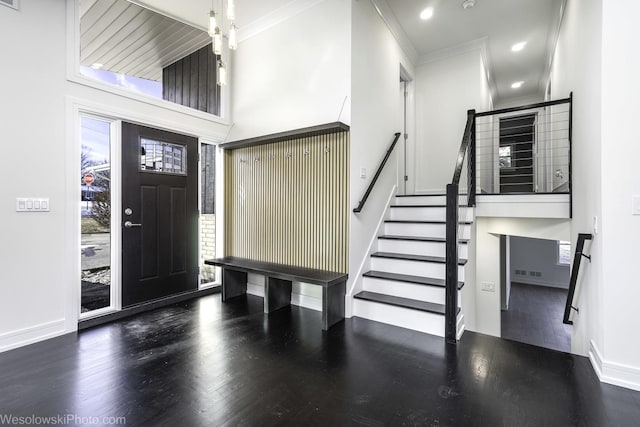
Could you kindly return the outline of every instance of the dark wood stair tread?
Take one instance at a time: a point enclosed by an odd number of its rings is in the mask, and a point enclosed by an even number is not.
[[[388,223],[406,223],[427,224],[446,224],[446,221],[430,220],[423,221],[417,220],[386,220],[383,222]],[[469,225],[473,223],[469,221],[468,221],[459,221],[459,224],[464,225]]]
[[[426,205],[422,204],[418,205],[405,205],[399,204],[401,205],[395,204],[397,205],[390,205],[391,208],[446,208],[446,205],[440,205],[442,204],[434,205]],[[463,208],[464,206],[460,207]]]
[[[446,193],[438,193],[434,194],[417,194],[399,195],[394,196],[396,197],[439,197],[446,196]],[[462,193],[458,195],[461,196],[467,196],[467,194],[466,193]]]
[[[377,239],[394,240],[416,241],[425,242],[431,242],[446,243],[446,238],[436,237],[409,236],[397,235],[382,235],[377,237],[379,238]],[[468,239],[458,239],[459,243],[468,243]]]
[[[446,261],[445,257],[431,256],[418,255],[406,254],[402,254],[387,252],[375,252],[370,256],[377,258],[383,258],[414,261],[427,262],[445,263]],[[465,265],[468,261],[460,258],[457,263],[460,265]]]
[[[389,305],[437,314],[441,315],[445,315],[445,305],[440,304],[399,297],[367,291],[362,291],[354,296],[354,298]],[[460,308],[456,311],[459,312]]]
[[[379,271],[371,270],[363,274],[364,277],[404,282],[416,284],[440,287],[445,288],[445,280],[428,277],[401,274]],[[458,287],[459,291],[464,286],[464,282],[458,281]]]

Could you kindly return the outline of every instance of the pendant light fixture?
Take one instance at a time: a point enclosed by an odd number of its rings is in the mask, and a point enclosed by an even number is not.
[[[215,29],[217,28],[216,15],[215,11],[211,9],[209,16],[209,25],[208,34],[212,37],[213,37],[215,33]]]
[[[221,86],[225,86],[227,83],[227,74],[225,66],[221,59],[218,62],[217,80],[217,84]]]
[[[234,22],[235,18],[235,4],[234,0],[227,0],[227,8],[225,16],[224,5],[225,0],[221,0],[221,12],[218,16],[215,11],[215,0],[212,0],[212,6],[209,15],[209,21],[208,32],[212,39],[212,51],[217,57],[217,84],[223,86],[227,84],[227,71],[222,60],[223,50],[223,40],[225,36],[223,33],[223,28],[228,28],[228,33],[227,37],[229,50],[236,50],[238,46],[237,37],[237,28]]]
[[[235,19],[235,7],[234,0],[228,0],[227,13],[227,19],[230,21],[234,21]]]

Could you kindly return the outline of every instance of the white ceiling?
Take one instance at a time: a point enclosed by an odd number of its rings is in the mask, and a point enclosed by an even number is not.
[[[464,44],[486,45],[485,53],[492,84],[494,103],[506,102],[513,98],[536,97],[543,99],[544,85],[549,72],[549,63],[560,22],[565,0],[476,0],[475,7],[465,10],[462,6],[463,0],[371,0],[375,3],[387,3],[381,10],[394,16],[386,22],[397,21],[400,25],[400,40],[410,43],[409,49],[418,53],[418,62],[457,50]],[[224,4],[226,8],[227,0],[190,0],[186,2],[171,0],[128,0],[130,2],[161,13],[202,30],[208,26],[208,15],[213,5],[218,12]],[[265,20],[298,2],[295,0],[236,0],[236,24],[241,29]],[[129,74],[158,79],[158,68],[170,64],[173,59],[166,55],[162,57],[157,53],[165,47],[160,46],[161,38],[149,43],[151,51],[146,54],[157,59],[155,71],[128,70],[138,72]],[[105,4],[126,3],[121,0],[81,0],[81,13],[102,2],[101,20],[97,18],[86,27],[95,33],[109,22],[105,17]],[[121,26],[106,39],[132,40],[133,35],[124,37],[128,28],[133,32],[133,25]],[[103,62],[105,66],[110,62],[91,52],[87,46],[87,56],[83,56],[83,63]],[[427,21],[420,20],[419,13],[428,5],[434,8],[434,17]],[[207,43],[207,35],[201,32],[196,38],[196,45],[187,47],[193,51]],[[188,28],[177,23],[166,23],[174,28],[173,33],[177,36],[184,35]],[[525,49],[518,53],[511,52],[511,46],[518,41],[527,41]],[[123,11],[117,8],[121,13],[117,15],[113,9],[111,14],[121,20],[134,14],[134,10]],[[162,26],[155,22],[159,18],[146,17],[156,34]],[[518,90],[511,89],[511,84],[516,81],[525,81],[524,85]],[[128,71],[120,64],[117,72]],[[144,16],[139,16],[130,22],[139,22]],[[84,31],[85,45],[91,47]]]
[[[465,10],[462,6],[463,0],[386,0],[392,12],[422,60],[446,50],[483,38],[486,42],[486,52],[490,74],[495,85],[494,102],[504,102],[509,99],[533,96],[542,98],[544,94],[544,84],[549,71],[549,62],[556,39],[565,0],[476,0],[475,7]],[[434,15],[430,20],[424,21],[419,18],[420,12],[427,7],[434,7]],[[527,41],[525,49],[517,53],[511,52],[511,45],[521,41]],[[511,84],[516,81],[525,81],[524,85],[518,90],[511,89]]]

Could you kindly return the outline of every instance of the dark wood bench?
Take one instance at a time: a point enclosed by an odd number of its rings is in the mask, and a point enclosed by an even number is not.
[[[291,304],[292,281],[296,281],[322,286],[322,329],[327,330],[333,325],[344,319],[345,311],[345,298],[347,274],[323,270],[305,268],[281,264],[265,262],[236,257],[224,257],[209,260],[205,260],[205,264],[222,267],[222,301],[226,301],[232,298],[245,294],[247,289],[247,273],[261,274],[265,276],[264,312],[269,313]]]

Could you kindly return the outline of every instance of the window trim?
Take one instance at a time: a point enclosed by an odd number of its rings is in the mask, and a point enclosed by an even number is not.
[[[68,81],[102,91],[117,95],[165,109],[224,125],[230,125],[229,86],[227,85],[222,88],[220,103],[221,116],[218,116],[168,101],[117,87],[86,77],[80,73],[80,24],[78,0],[66,0],[67,14],[67,65],[66,76]],[[227,61],[228,73],[232,66],[231,61]],[[229,58],[228,52],[222,52]],[[225,51],[229,49],[225,45]]]

